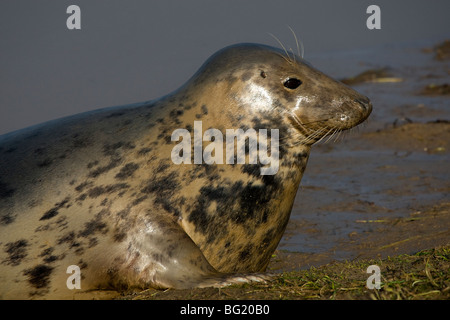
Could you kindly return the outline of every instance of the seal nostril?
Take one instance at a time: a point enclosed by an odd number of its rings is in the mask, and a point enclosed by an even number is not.
[[[355,102],[359,103],[364,110],[368,110],[371,109],[371,105],[370,101],[366,96],[365,99],[354,99],[354,103]]]

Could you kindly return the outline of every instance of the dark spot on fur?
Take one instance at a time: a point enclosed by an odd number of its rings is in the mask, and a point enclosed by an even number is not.
[[[169,244],[166,249],[166,255],[170,258],[172,258],[175,250],[176,250],[178,246],[176,245],[178,244]]]
[[[207,105],[202,105],[201,108],[202,112],[201,114],[197,114],[194,116],[198,119],[200,119],[203,115],[207,115],[208,114],[208,110],[206,106]]]
[[[113,144],[105,144],[103,150],[103,154],[106,156],[112,156],[116,155],[117,151],[117,150],[121,148],[125,150],[126,149],[130,150],[135,148],[135,146],[134,144],[130,142],[125,142],[121,141]]]
[[[116,117],[119,117],[125,114],[125,112],[114,112],[105,117],[105,119]]]
[[[32,131],[26,139],[30,139],[30,140],[39,136],[44,133],[42,128],[40,129],[36,129]]]
[[[5,198],[7,198],[12,197],[16,190],[12,188],[7,184],[0,181],[0,199]]]
[[[14,266],[18,266],[27,255],[26,250],[26,246],[27,248],[28,244],[27,240],[23,239],[10,243],[5,244],[5,250],[4,250],[8,255],[8,259],[3,260],[3,263]]]
[[[172,142],[171,137],[172,136],[169,135],[165,136],[164,140],[166,144],[171,144]]]
[[[65,243],[68,244],[69,248],[72,249],[74,248],[75,249],[75,253],[79,254],[83,253],[84,249],[82,247],[80,242],[76,241],[76,236],[74,231],[72,231],[65,234],[65,235],[57,239],[57,244],[60,245]]]
[[[230,220],[235,223],[245,225],[249,220],[257,224],[266,222],[272,208],[269,207],[270,200],[283,190],[278,179],[274,179],[263,185],[253,185],[251,182],[246,184],[242,181],[237,181],[233,183],[218,183],[216,186],[212,184],[201,187],[200,192],[196,199],[195,205],[192,209],[188,217],[188,221],[192,222],[196,225],[196,230],[206,235],[206,241],[211,242],[218,236],[217,231],[224,228],[220,226],[227,224],[225,222]],[[214,211],[215,219],[211,221],[211,216],[208,211],[212,203],[215,203]]]
[[[58,257],[53,255],[46,257],[42,260],[46,263],[50,263],[54,262],[58,260]]]
[[[248,245],[243,249],[245,250],[242,250],[239,256],[240,258],[240,260],[245,260],[250,257],[252,246],[253,245]]]
[[[87,195],[88,194],[85,193],[81,194],[77,199],[76,197],[76,201],[84,201],[86,199]]]
[[[59,213],[57,209],[55,208],[53,208],[49,210],[45,213],[44,214],[39,220],[44,220],[49,219],[55,216]]]
[[[267,246],[272,240],[277,233],[277,228],[270,228],[266,233],[261,244],[262,249],[263,248],[266,248]],[[278,231],[283,232],[286,226],[286,225],[281,224],[281,230]]]
[[[51,263],[58,260],[59,258],[58,256],[52,255],[54,248],[50,247],[42,251],[42,253],[38,256],[45,258],[42,260],[46,263]]]
[[[65,243],[69,245],[69,249],[71,249],[75,248],[75,252],[81,253],[83,252],[83,248],[81,247],[81,243],[77,241],[76,240],[75,232],[74,231],[70,231],[63,236],[58,238],[57,240],[57,244],[60,245]]]
[[[42,251],[40,255],[39,256],[41,257],[51,255],[52,251],[53,253],[54,248],[50,247]]]
[[[66,207],[67,208],[71,206],[66,204],[69,202],[70,198],[68,197],[67,196],[64,200],[59,203],[56,203],[54,207],[46,212],[44,214],[39,220],[45,220],[50,219],[59,214],[59,212],[58,210],[64,207],[66,205]]]
[[[5,153],[11,153],[17,150],[19,148],[15,147],[10,147],[9,149],[5,150]]]
[[[162,199],[157,199],[154,201],[156,205],[157,204],[161,205],[163,209],[177,217],[179,217],[181,214],[177,204],[175,204],[173,200],[164,198]]]
[[[81,270],[87,268],[88,266],[86,262],[84,262],[81,258],[77,264],[80,268]]]
[[[249,71],[245,72],[241,77],[241,80],[244,82],[248,81],[252,76],[252,73]]]
[[[152,151],[152,149],[150,148],[143,148],[138,151],[138,155],[144,155]]]
[[[141,189],[141,193],[150,194],[155,194],[154,204],[159,205],[165,210],[177,216],[181,214],[179,210],[180,201],[184,201],[182,196],[175,200],[173,198],[180,186],[178,182],[178,172],[172,172],[167,175],[156,175]],[[165,167],[161,163],[160,168]]]
[[[102,221],[101,219],[102,217],[106,212],[107,211],[103,210],[97,214],[95,218],[92,219],[88,222],[84,224],[85,228],[78,233],[79,238],[80,237],[87,237],[96,233],[99,232],[102,234],[104,234],[108,231],[107,224]]]
[[[72,144],[72,148],[75,149],[81,148],[85,148],[92,144],[89,139],[91,138],[87,137],[80,137],[79,138],[80,134],[75,134],[71,137],[73,138]]]
[[[86,187],[92,185],[92,182],[84,182],[82,183],[76,187],[75,188],[76,191],[79,192],[83,191],[85,188]]]
[[[133,174],[139,167],[140,166],[135,163],[129,163],[122,167],[120,171],[115,177],[116,178],[122,180],[131,177]]]
[[[121,125],[121,126],[125,126],[129,125],[133,123],[133,120],[131,119],[126,119],[128,120],[124,120]]]
[[[149,197],[145,195],[136,199],[132,202],[131,206],[135,206],[142,202],[143,201]]]
[[[163,139],[166,135],[169,130],[168,128],[166,128],[162,129],[162,130],[157,137],[159,139]]]
[[[103,194],[108,193],[112,193],[120,190],[129,188],[129,185],[125,183],[118,183],[120,184],[115,184],[111,185],[94,187],[88,191],[88,196],[91,198],[95,198]]]
[[[33,199],[31,200],[30,200],[28,204],[29,208],[33,208],[42,203],[42,199]]]
[[[126,219],[130,212],[130,210],[131,209],[128,208],[124,209],[116,213],[117,217],[119,217],[121,219]]]
[[[146,194],[151,193],[155,193],[157,197],[161,199],[169,197],[179,188],[179,185],[177,179],[178,174],[176,172],[172,172],[166,176],[156,177],[148,182],[146,186],[140,190],[141,192]]]
[[[99,186],[97,187],[95,187],[89,190],[88,194],[90,198],[95,198],[105,193],[106,193],[106,191],[105,187]]]
[[[88,147],[93,143],[89,141],[89,138],[77,138],[79,139],[74,139],[72,142],[72,149],[79,149]]]
[[[98,239],[94,237],[89,239],[88,248],[90,248],[95,247],[98,243]]]
[[[24,274],[28,276],[28,282],[34,287],[38,289],[44,288],[48,287],[50,281],[49,279],[51,274],[53,270],[53,268],[45,265],[38,265],[31,269],[29,269],[24,271]]]
[[[166,171],[166,169],[170,168],[170,164],[166,162],[160,161],[157,168],[156,168],[155,172],[158,173],[162,173]]]
[[[67,226],[68,224],[66,216],[60,216],[60,218],[58,218],[56,222],[55,221],[57,227],[58,227],[60,231],[67,229]]]
[[[305,169],[307,160],[309,155],[308,152],[299,152],[301,153],[296,153],[294,154],[293,165],[302,168],[303,171]]]
[[[69,244],[74,242],[75,238],[75,234],[72,230],[71,232],[69,232],[63,236],[57,239],[57,244],[60,245],[64,243],[69,243]]]
[[[199,179],[207,177],[209,181],[220,179],[220,176],[218,172],[218,166],[214,164],[213,165],[209,165],[205,163],[201,163],[203,164],[195,165],[194,167],[189,174],[191,182],[196,179]]]
[[[52,164],[53,160],[49,158],[47,158],[42,161],[38,163],[37,164],[38,167],[46,167]]]
[[[79,246],[74,250],[76,251],[74,251],[76,255],[82,255],[84,252],[84,248],[79,245],[81,244],[76,244]]]
[[[92,170],[89,174],[89,177],[95,178],[99,176],[99,175],[107,172],[115,168],[120,164],[121,160],[120,158],[114,158],[112,159],[111,159],[110,163],[105,166],[99,167],[93,171]]]
[[[39,156],[44,154],[45,152],[45,148],[38,148],[34,150],[34,154],[36,155],[40,155]]]
[[[94,160],[96,161],[90,162],[88,163],[87,168],[90,169],[95,166],[98,165],[99,161],[98,160]]]
[[[120,230],[116,230],[116,231],[113,236],[114,241],[117,242],[121,242],[125,240],[127,235],[126,234],[124,231]]]
[[[182,115],[183,115],[184,111],[182,110],[173,110],[170,112],[170,116],[172,117],[176,117]]]
[[[156,253],[152,253],[151,256],[152,256],[152,260],[156,262],[162,262],[163,260],[163,255],[161,254]]]
[[[6,225],[11,223],[14,222],[15,218],[11,212],[2,213],[2,216],[0,218],[0,225]]]
[[[259,178],[261,175],[260,169],[260,165],[254,164],[243,164],[241,168],[241,172],[244,173],[246,173],[252,176]]]

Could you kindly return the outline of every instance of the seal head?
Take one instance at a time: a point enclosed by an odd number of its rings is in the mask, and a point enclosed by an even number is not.
[[[292,124],[299,133],[301,143],[310,145],[329,135],[352,128],[365,120],[370,114],[372,110],[372,105],[367,97],[360,94],[348,86],[327,76],[313,67],[305,60],[297,56],[291,56],[279,49],[259,44],[239,44],[222,49],[210,58],[194,76],[190,82],[194,84],[211,82],[215,84],[225,81],[230,84],[230,97],[235,99],[241,106],[251,110],[266,112],[278,107],[278,111],[289,114]],[[241,83],[235,83],[236,77],[240,77]]]

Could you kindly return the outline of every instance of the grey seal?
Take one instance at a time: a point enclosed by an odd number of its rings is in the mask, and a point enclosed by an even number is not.
[[[353,127],[364,121],[371,114],[372,106],[368,98],[317,70],[300,57],[288,55],[280,49],[258,44],[239,44],[224,48],[213,55],[182,87],[159,99],[123,106],[102,109],[67,117],[0,136],[0,298],[72,298],[75,292],[101,288],[187,288],[226,285],[232,283],[266,279],[264,272],[284,232],[312,145],[323,138]],[[238,143],[234,147],[236,153],[222,162],[194,161],[196,151],[204,151],[214,143],[214,151],[208,155],[228,157],[225,142],[221,150],[217,137],[204,139],[199,150],[193,142],[191,153],[176,149],[186,162],[174,163],[172,155],[181,138],[174,139],[174,130],[181,129],[192,134],[199,120],[202,125],[202,133],[212,128],[226,136],[227,129],[241,129],[243,133],[268,131],[265,145],[259,136],[257,148],[251,147],[250,136],[244,137],[246,142],[240,147],[245,153],[244,163],[237,161]],[[278,147],[266,155],[276,156],[277,167],[273,174],[261,174],[267,163],[256,155],[257,163],[248,161],[253,155],[275,142]],[[80,267],[81,289],[69,289],[67,268],[72,265]],[[276,142],[272,133],[277,132]]]

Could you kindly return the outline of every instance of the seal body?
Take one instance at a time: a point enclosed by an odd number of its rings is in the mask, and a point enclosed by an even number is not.
[[[353,127],[367,118],[372,109],[369,100],[348,87],[324,75],[299,58],[291,59],[279,49],[257,44],[240,44],[223,49],[211,57],[187,83],[173,93],[156,100],[120,107],[106,108],[53,121],[0,136],[0,298],[71,298],[77,290],[89,290],[99,288],[186,288],[224,285],[235,282],[265,279],[263,275],[251,275],[264,271],[285,230],[293,203],[308,157],[311,145],[325,136]],[[172,155],[179,140],[174,139],[173,131],[183,129],[194,136],[194,124],[202,124],[201,134],[212,128],[224,134],[230,129],[277,130],[277,171],[272,174],[260,174],[267,165],[256,156],[257,163],[248,161],[263,145],[256,149],[249,146],[250,137],[242,147],[246,153],[244,163],[229,158],[225,145],[204,136],[200,150],[192,143],[190,162],[174,163]],[[204,151],[212,146],[216,147],[210,156],[223,155],[224,161],[208,162],[205,156],[199,164],[194,158],[196,151]],[[68,266],[79,266],[81,289],[70,289]],[[266,147],[274,142],[268,137]],[[237,143],[233,151],[239,152]]]

